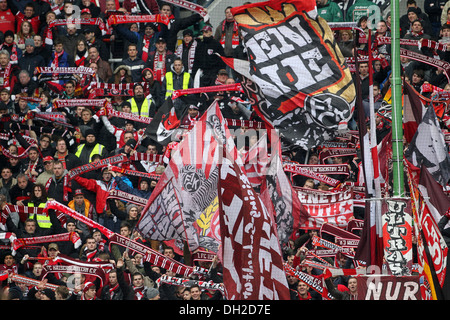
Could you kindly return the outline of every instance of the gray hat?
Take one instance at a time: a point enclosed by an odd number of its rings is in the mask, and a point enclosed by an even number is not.
[[[156,296],[160,294],[159,290],[156,288],[148,288],[146,292],[146,298],[148,299],[152,299],[156,297]]]
[[[31,38],[29,38],[25,40],[25,46],[29,46],[28,45],[35,47],[35,44],[33,39]]]

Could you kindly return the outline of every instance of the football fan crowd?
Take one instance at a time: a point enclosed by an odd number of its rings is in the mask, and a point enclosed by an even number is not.
[[[44,208],[47,200],[55,200],[114,232],[133,239],[185,264],[191,264],[189,253],[181,255],[166,243],[144,239],[134,228],[144,206],[107,196],[114,188],[147,200],[168,162],[157,160],[170,156],[170,148],[149,138],[145,133],[148,122],[143,118],[153,118],[174,91],[200,87],[234,84],[241,81],[239,75],[224,63],[220,56],[247,60],[247,54],[229,7],[225,10],[223,22],[214,27],[200,15],[158,0],[102,0],[100,6],[89,0],[64,1],[60,0],[0,0],[0,140],[2,152],[0,156],[1,250],[0,270],[2,282],[0,298],[4,300],[191,300],[224,299],[221,290],[204,288],[193,277],[181,285],[160,280],[162,276],[177,277],[176,273],[154,265],[144,259],[143,255],[109,243],[101,232],[76,219],[68,218],[63,222],[53,209],[46,214],[32,209]],[[351,30],[336,31],[336,38],[344,57],[354,57],[354,50],[366,51],[370,45],[374,54],[373,73],[374,102],[377,112],[377,137],[381,140],[390,130],[390,44],[368,43]],[[248,103],[245,94],[239,91],[220,91],[208,93],[187,95],[172,101],[180,123],[188,127],[195,123],[213,101],[218,100],[224,118],[240,120],[260,120]],[[445,44],[450,40],[450,25],[447,19],[450,2],[425,0],[425,9],[419,8],[414,0],[407,0],[407,14],[400,19],[403,39],[429,39]],[[449,88],[443,70],[402,57],[403,76],[417,91],[429,96]],[[345,13],[332,0],[317,0],[318,14],[330,22],[355,21],[363,31],[368,30],[368,17],[351,14],[374,4],[367,0],[358,0]],[[46,265],[58,264],[57,254],[71,261],[111,263],[111,268],[104,279],[91,275],[44,271]],[[126,175],[108,166],[71,175],[73,170],[121,154],[132,160],[121,164],[124,169],[156,174],[154,178]],[[284,250],[284,260],[294,267],[298,267],[315,231],[297,233],[291,247]],[[323,299],[320,295],[294,276],[287,276],[292,300]],[[339,299],[348,299],[356,290],[354,279],[338,276],[328,289]],[[364,61],[353,74],[356,81],[361,81],[363,104],[367,113],[369,106],[369,67]],[[285,159],[304,164],[319,164],[319,150],[295,150],[283,155]],[[14,250],[9,247],[13,239],[33,239],[76,232],[80,241],[72,241],[59,237],[44,243],[30,241]],[[221,284],[220,263],[215,259],[196,263],[210,270],[205,280]],[[329,163],[348,163],[351,173],[344,179],[357,181],[359,157],[333,157]],[[295,186],[329,190],[328,185],[297,175],[293,180]],[[390,36],[390,17],[388,13],[374,28],[374,38]],[[448,61],[447,51],[434,51],[424,46],[408,48],[429,56]],[[166,16],[170,23],[132,21],[141,14]],[[107,24],[111,16],[128,17],[127,23]],[[308,274],[319,275],[321,270],[310,267],[302,267]],[[342,266],[351,262],[342,255],[337,263]],[[356,114],[349,129],[357,130]],[[149,155],[133,158],[134,154]],[[430,85],[422,91],[424,82]]]

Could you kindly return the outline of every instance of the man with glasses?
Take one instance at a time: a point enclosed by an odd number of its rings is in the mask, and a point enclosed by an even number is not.
[[[53,156],[55,153],[55,149],[51,144],[51,138],[49,135],[45,134],[42,134],[39,140],[39,145],[38,147],[40,151],[42,157],[45,158],[48,156],[54,157]]]

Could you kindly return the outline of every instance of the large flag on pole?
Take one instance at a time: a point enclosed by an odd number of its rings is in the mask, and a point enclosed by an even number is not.
[[[352,116],[354,105],[355,90],[350,72],[338,47],[333,34],[326,21],[317,15],[315,0],[277,0],[250,4],[233,8],[232,12],[243,37],[244,44],[248,51],[251,79],[260,89],[267,103],[253,105],[266,122],[279,131],[284,143],[291,146],[298,146],[307,150],[318,145],[322,142],[331,139],[339,129],[347,129],[347,122]],[[243,86],[248,85],[244,80]]]
[[[227,300],[289,300],[290,296],[286,276],[284,272],[282,255],[275,224],[273,213],[268,210],[258,195],[253,189],[245,174],[229,154],[225,151],[219,172],[219,200],[221,247],[221,257],[223,268],[223,281]]]

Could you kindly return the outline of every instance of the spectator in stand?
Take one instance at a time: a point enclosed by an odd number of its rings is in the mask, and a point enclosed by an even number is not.
[[[425,12],[428,16],[430,23],[431,24],[433,33],[431,34],[433,38],[438,38],[439,36],[441,25],[441,17],[443,10],[444,7],[447,1],[445,0],[425,0],[424,3],[424,10]]]
[[[21,58],[19,58],[18,63],[19,69],[27,71],[32,76],[37,67],[42,67],[46,66],[46,62],[44,58],[40,54],[35,51],[35,43],[34,39],[30,38],[25,41],[25,50]]]
[[[17,180],[17,184],[12,187],[9,192],[11,201],[12,204],[23,205],[26,200],[29,200],[32,192],[33,183],[29,181],[29,180],[28,176],[23,173],[19,173],[16,178]]]
[[[79,145],[75,154],[80,160],[82,165],[84,165],[92,162],[92,159],[95,154],[99,154],[102,159],[106,157],[107,151],[105,147],[101,144],[97,142],[96,133],[93,129],[90,128],[85,130],[84,135],[85,133],[85,142]]]
[[[153,118],[156,112],[156,106],[153,98],[145,96],[144,86],[140,83],[136,83],[133,88],[133,95],[128,101],[131,106],[131,113],[141,116]]]
[[[128,58],[125,59],[121,62],[125,65],[129,66],[130,69],[133,82],[137,82],[141,81],[142,71],[145,67],[145,61],[138,57],[138,48],[136,44],[132,43],[128,46],[127,50]]]
[[[318,0],[316,1],[317,5],[318,15],[326,20],[326,21],[331,22],[342,22],[344,21],[344,17],[342,11],[337,3],[331,0]]]
[[[170,67],[170,71],[166,72],[164,79],[162,83],[162,93],[166,99],[172,96],[174,90],[185,90],[189,88],[193,88],[194,81],[192,76],[184,68],[183,63],[181,58],[176,57]],[[181,99],[177,99],[172,102],[176,111],[182,113],[183,108],[185,107],[185,103]]]
[[[112,77],[113,73],[110,65],[108,61],[103,60],[101,56],[100,55],[98,48],[95,46],[93,46],[88,49],[88,55],[89,59],[86,60],[84,65],[88,67],[92,63],[96,63],[98,67],[98,69],[96,73],[100,79],[104,82],[106,82]]]
[[[408,0],[407,5],[407,13],[400,18],[400,36],[403,38],[407,33],[411,32],[412,27],[412,23],[417,20],[421,20],[423,24],[424,32],[425,33],[431,36],[432,32],[432,28],[427,15],[418,7],[415,0]]]
[[[39,15],[36,14],[35,5],[34,1],[29,1],[25,6],[23,13],[20,11],[16,13],[16,27],[17,25],[16,33],[19,33],[23,21],[27,21],[31,23],[32,29],[35,35],[39,32],[40,23],[41,23]]]
[[[25,49],[25,41],[28,39],[33,39],[35,33],[32,28],[32,26],[30,22],[25,20],[21,24],[17,33],[15,36],[14,41],[21,50],[24,51]]]
[[[0,31],[2,34],[6,34],[4,33],[9,30],[9,31],[13,32],[15,31],[15,27],[16,21],[14,14],[13,14],[8,6],[7,0],[0,0]]]
[[[96,32],[95,26],[90,26],[90,25],[85,27],[83,31],[86,42],[87,42],[88,48],[96,47],[99,53],[100,58],[104,61],[108,61],[109,57],[110,59],[110,54],[109,50],[106,45],[102,40],[100,34],[99,36],[99,31]]]
[[[17,45],[14,41],[15,36],[13,32],[14,31],[9,31],[9,30],[5,32],[4,36],[4,40],[3,44],[0,45],[0,50],[6,50],[9,54],[9,59],[11,64],[17,64],[19,59],[22,55],[22,51]]]
[[[195,53],[196,59],[195,59],[192,73],[195,78],[197,71],[201,70],[200,86],[210,86],[214,85],[215,80],[219,70],[222,69],[226,69],[226,66],[222,59],[216,55],[224,56],[224,49],[220,43],[213,38],[212,28],[210,25],[206,25],[202,30],[203,36],[202,41],[198,45]]]
[[[196,39],[194,39],[194,32],[190,29],[185,29],[183,32],[183,36],[182,43],[178,45],[175,51],[176,56],[182,59],[183,62],[184,70],[189,73],[192,73],[192,71],[195,59],[195,54],[196,48],[198,43]]]
[[[20,69],[15,65],[10,64],[10,53],[6,50],[0,50],[0,89],[6,89],[10,92],[14,86],[17,80],[17,74]]]
[[[163,83],[166,72],[170,72],[170,68],[176,57],[176,56],[172,51],[168,50],[165,38],[159,37],[156,42],[155,45],[156,50],[149,53],[149,57],[146,63],[146,67],[151,68],[153,71],[156,81]],[[163,85],[161,89],[164,89]]]
[[[173,14],[173,7],[167,3],[163,3],[160,7],[160,14],[168,17],[170,21],[169,25],[159,24],[165,39],[167,43],[167,50],[174,52],[177,42],[177,36],[180,31],[185,29],[195,24],[203,19],[201,15],[196,13],[188,16],[184,18],[175,18]]]

